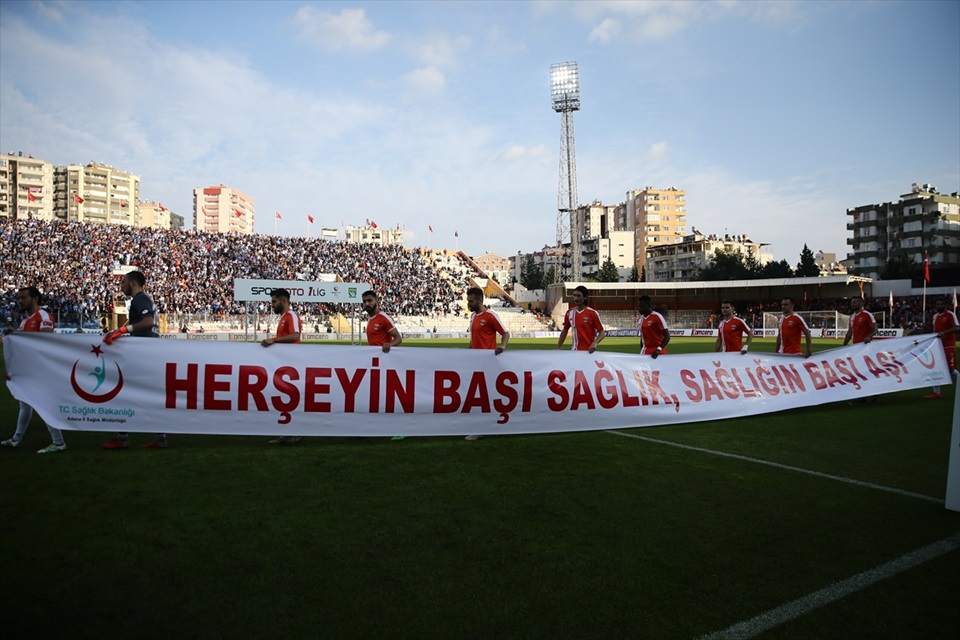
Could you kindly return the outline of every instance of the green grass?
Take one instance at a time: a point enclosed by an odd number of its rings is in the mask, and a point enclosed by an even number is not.
[[[763,465],[600,432],[492,437],[470,443],[458,438],[307,439],[300,447],[266,447],[266,438],[175,436],[166,451],[101,451],[105,434],[67,432],[68,452],[48,457],[32,453],[50,440],[36,417],[20,450],[0,450],[2,578],[5,638],[690,638],[714,632],[959,532],[960,515],[928,501]],[[728,452],[939,497],[944,496],[953,390],[941,401],[922,400],[924,390],[888,395],[875,404],[832,404],[750,418],[626,431],[642,436]],[[766,638],[954,638],[960,623],[960,552],[954,551],[765,633]],[[0,393],[1,436],[10,437],[18,409],[5,387]],[[685,340],[671,342],[670,352],[707,351],[711,341]],[[608,339],[600,346],[607,350],[635,350],[636,339]],[[553,340],[517,340],[509,348],[554,348]],[[756,341],[754,350],[770,350],[774,341]],[[449,342],[429,340],[423,346],[452,346]]]

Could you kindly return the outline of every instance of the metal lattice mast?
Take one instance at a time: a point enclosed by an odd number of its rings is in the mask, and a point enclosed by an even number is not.
[[[552,106],[555,111],[561,114],[561,137],[559,167],[557,229],[557,243],[558,249],[562,248],[569,231],[570,245],[569,255],[571,268],[571,280],[578,283],[581,279],[581,243],[582,225],[579,219],[577,195],[575,143],[573,119],[573,112],[580,110],[580,94],[578,66],[576,62],[565,62],[550,65]],[[558,278],[562,276],[558,268]]]

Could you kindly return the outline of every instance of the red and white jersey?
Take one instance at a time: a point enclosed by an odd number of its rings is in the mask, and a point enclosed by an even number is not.
[[[742,350],[743,336],[745,332],[749,336],[752,330],[743,320],[737,317],[731,317],[729,320],[725,319],[720,321],[719,330],[719,334],[721,341],[721,350],[725,352],[738,352]]]
[[[22,320],[18,330],[31,332],[50,331],[54,330],[54,322],[49,312],[42,308],[29,317]]]
[[[651,311],[649,315],[641,317],[638,321],[638,326],[640,330],[641,342],[641,354],[651,355],[660,346],[663,340],[663,331],[667,329],[666,321],[661,314],[655,311]],[[665,349],[662,353],[666,353]]]
[[[788,316],[781,316],[778,322],[778,327],[780,338],[780,345],[778,353],[785,354],[802,354],[802,338],[805,330],[809,331],[804,319],[795,313],[793,313]]]
[[[954,312],[946,309],[944,312],[934,314],[933,319],[933,323],[934,331],[938,333],[942,333],[958,325],[958,319]],[[956,344],[956,333],[942,335],[941,339],[945,349],[955,348]]]
[[[598,334],[603,330],[602,323],[597,312],[590,307],[586,307],[581,311],[575,307],[566,311],[563,328],[567,330],[572,329],[572,350],[588,350]]]
[[[875,319],[871,312],[865,310],[861,310],[850,316],[849,321],[852,331],[852,343],[857,344],[863,342],[870,333],[872,328],[875,324]]]
[[[384,312],[380,311],[369,319],[366,329],[367,341],[369,346],[381,346],[393,342],[389,332],[396,327],[391,317]]]
[[[278,324],[277,333],[277,338],[281,338],[288,335],[296,333],[298,334],[302,333],[302,327],[300,319],[297,313],[292,310],[288,310],[281,318]],[[300,344],[300,337],[292,344]]]
[[[508,333],[497,315],[488,309],[486,309],[478,313],[473,313],[470,320],[470,349],[485,349],[494,350],[497,346],[497,334],[502,335]]]

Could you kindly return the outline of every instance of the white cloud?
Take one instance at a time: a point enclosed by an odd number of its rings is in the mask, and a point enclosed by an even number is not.
[[[656,161],[662,160],[667,154],[669,150],[669,147],[667,142],[662,141],[651,144],[647,151],[647,155],[651,160]]]
[[[48,2],[40,1],[33,4],[37,11],[46,17],[56,22],[63,22],[64,13],[70,10],[69,4],[64,0],[55,0]]]
[[[444,33],[433,33],[425,35],[408,36],[409,48],[412,54],[419,62],[430,67],[448,68],[457,66],[460,57],[470,48],[471,42],[470,38],[466,36],[460,36],[454,37]]]
[[[619,23],[611,18],[605,18],[596,26],[592,29],[587,38],[587,42],[596,42],[605,43],[616,37],[619,33],[620,27]]]
[[[802,20],[802,4],[788,0],[773,2],[742,2],[735,0],[726,0],[721,2],[700,0],[679,1],[673,0],[591,0],[580,2],[539,3],[536,10],[541,13],[557,10],[570,12],[578,21],[591,27],[586,39],[588,43],[609,44],[618,41],[624,41],[641,43],[662,41],[704,22],[712,22],[729,15],[741,16],[747,19],[776,26],[792,25]]]
[[[442,90],[445,85],[445,77],[443,73],[434,67],[427,67],[425,68],[419,68],[407,74],[404,78],[405,83],[412,88],[422,91],[433,92]]]
[[[293,21],[300,29],[301,36],[313,44],[328,51],[352,51],[367,53],[379,50],[386,46],[391,40],[391,34],[375,28],[363,9],[345,9],[336,14],[311,6],[305,6],[298,10]]]
[[[550,153],[544,145],[536,145],[531,147],[527,147],[520,145],[512,145],[497,156],[498,159],[510,162],[524,159],[541,157]]]

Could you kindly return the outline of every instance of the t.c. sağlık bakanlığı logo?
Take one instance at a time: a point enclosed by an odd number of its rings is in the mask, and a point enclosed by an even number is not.
[[[108,369],[101,345],[92,345],[90,352],[99,358],[98,364],[91,369],[85,376],[81,376],[81,381],[77,377],[77,371],[80,364],[80,358],[75,363],[72,369],[70,379],[73,390],[79,397],[88,402],[95,403],[105,403],[115,398],[123,387],[123,374],[118,363],[112,362],[116,369],[116,380]],[[114,384],[109,391],[102,391],[109,377]]]
[[[939,341],[940,340],[931,341],[916,353],[912,350],[910,352],[922,366],[928,369],[934,369],[936,365],[935,349]],[[918,340],[914,340],[913,345],[916,347],[922,345]]]

